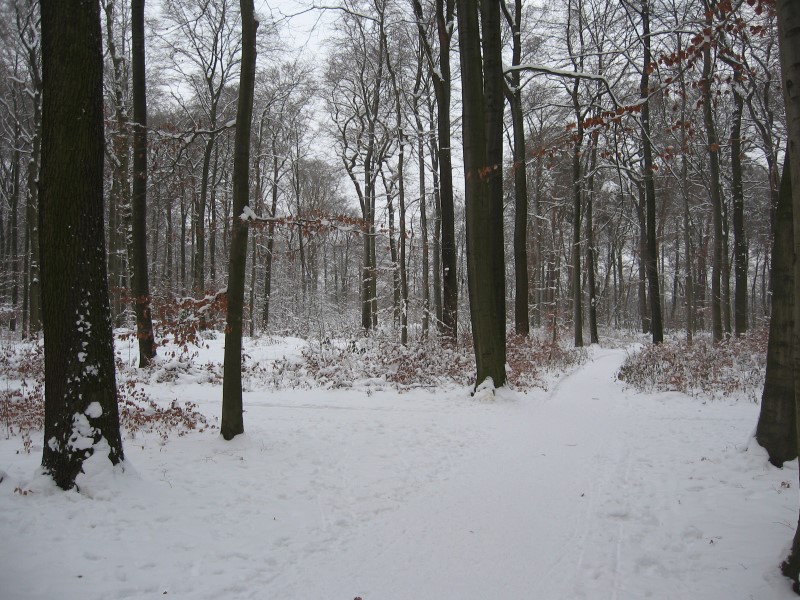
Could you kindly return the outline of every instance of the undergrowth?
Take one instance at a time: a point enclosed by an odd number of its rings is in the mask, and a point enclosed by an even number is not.
[[[250,368],[252,375],[259,371],[272,387],[310,387],[315,386],[332,389],[358,387],[389,387],[400,390],[419,388],[435,388],[445,384],[464,386],[473,385],[475,367],[471,337],[462,335],[455,344],[443,344],[440,339],[411,341],[407,346],[402,346],[391,336],[378,336],[340,341],[325,340],[309,344],[300,358],[284,358],[275,361],[269,370],[254,364]],[[511,336],[507,341],[508,383],[517,389],[546,388],[547,382],[545,375],[549,372],[563,371],[585,360],[585,352],[574,348],[565,348],[556,342],[544,341],[536,337]]]
[[[696,338],[690,345],[685,341],[671,341],[656,345],[645,345],[639,350],[629,354],[617,374],[618,379],[641,391],[677,391],[692,395],[716,399],[734,396],[743,396],[755,402],[759,400],[764,382],[768,333],[767,329],[760,329],[739,337],[732,337],[716,344],[707,338]]]
[[[33,446],[32,437],[44,428],[44,368],[42,343],[10,345],[0,350],[0,376],[6,383],[6,388],[0,391],[0,423],[6,438],[19,437],[23,442],[22,452],[30,453]],[[181,404],[175,399],[166,407],[156,403],[134,377],[126,378],[118,377],[118,404],[121,426],[131,440],[141,433],[154,433],[164,440],[173,434],[181,436],[193,430],[201,431],[214,427],[203,414],[198,411],[196,404],[189,402]]]

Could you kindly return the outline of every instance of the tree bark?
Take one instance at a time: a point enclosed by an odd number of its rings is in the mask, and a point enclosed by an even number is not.
[[[792,339],[794,324],[794,276],[792,263],[793,241],[793,224],[792,185],[787,151],[777,206],[772,254],[773,308],[770,322],[765,379],[759,418],[756,431],[756,441],[768,451],[770,462],[779,467],[798,456],[797,447],[795,396],[795,387],[792,358],[793,345]]]
[[[39,223],[41,231],[43,329],[45,349],[45,424],[42,467],[64,490],[72,488],[85,460],[96,452],[104,453],[115,466],[124,459],[119,424],[104,235],[103,184],[104,141],[102,79],[102,50],[99,3],[76,0],[41,0],[42,34],[43,125]]]
[[[132,238],[133,260],[131,267],[131,286],[134,299],[139,351],[139,367],[148,366],[156,353],[150,307],[151,300],[149,286],[146,223],[147,165],[147,119],[144,26],[144,8],[145,0],[131,0],[132,54],[133,138],[132,226]]]
[[[663,343],[663,319],[657,259],[658,255],[656,220],[656,197],[654,177],[654,163],[652,153],[649,92],[649,76],[651,64],[651,47],[649,0],[643,0],[641,14],[643,29],[642,37],[644,49],[644,57],[640,87],[640,97],[642,101],[641,120],[644,175],[644,186],[646,222],[645,268],[647,277],[650,306],[650,326],[653,344]]]
[[[733,122],[731,136],[731,159],[732,181],[733,211],[735,288],[734,295],[734,331],[737,336],[744,334],[748,328],[748,292],[747,288],[749,249],[744,227],[744,201],[742,159],[742,142],[741,131],[744,103],[744,98],[735,84],[733,88],[734,105]],[[734,77],[735,83],[739,82],[742,76],[740,70],[734,70]]]
[[[452,28],[455,0],[436,0],[436,26],[439,43],[439,59],[438,70],[434,65],[430,43],[424,33],[422,22],[422,7],[418,0],[414,0],[414,8],[420,39],[426,47],[436,100],[437,112],[437,130],[436,159],[438,165],[437,214],[441,219],[436,223],[440,233],[440,258],[434,258],[441,261],[441,313],[438,320],[438,326],[443,336],[454,340],[457,333],[458,311],[458,298],[457,253],[455,231],[455,213],[452,172],[451,127],[450,111],[451,97],[451,83],[450,48],[453,32]],[[435,271],[434,281],[439,276]],[[437,299],[438,291],[434,291]]]
[[[248,222],[243,217],[249,203],[250,140],[254,95],[256,60],[256,33],[258,25],[254,15],[253,0],[239,0],[242,23],[242,55],[234,146],[233,201],[233,220],[230,250],[227,293],[228,297],[225,340],[221,433],[226,441],[244,432],[242,398],[242,346],[244,293],[246,270],[248,231]]]
[[[512,170],[514,178],[515,212],[513,246],[515,282],[514,313],[515,330],[517,335],[528,336],[530,331],[529,302],[528,241],[528,201],[526,151],[520,70],[514,70],[511,75],[510,88],[505,91],[511,109],[513,136],[513,163]],[[515,12],[513,18],[506,11],[506,19],[512,32],[512,66],[521,64],[522,47],[521,38],[522,0],[515,0]]]
[[[723,336],[722,303],[723,235],[722,210],[722,195],[720,181],[719,151],[720,147],[714,120],[711,87],[712,74],[711,51],[710,45],[706,44],[703,48],[703,69],[700,83],[703,102],[703,118],[706,131],[709,156],[710,196],[712,209],[713,235],[713,248],[711,294],[712,339],[716,342],[722,341]],[[706,0],[706,26],[711,28],[711,21],[713,16],[711,3]]]
[[[587,194],[586,211],[586,238],[587,242],[586,261],[589,309],[589,322],[590,344],[599,344],[599,339],[597,319],[597,298],[596,271],[596,254],[593,218],[595,177],[594,172],[597,160],[597,141],[595,136],[592,142],[588,180],[586,190]]]
[[[786,110],[789,152],[789,167],[793,193],[792,203],[793,213],[793,238],[794,258],[800,251],[800,183],[800,5],[794,0],[777,0],[776,5],[782,76],[782,85]],[[796,394],[800,387],[800,302],[794,301],[793,306],[794,325],[793,332],[793,354],[795,401],[796,410],[800,400],[800,394]],[[794,591],[800,594],[800,584],[797,579],[800,572],[800,520],[793,541],[790,555],[782,566],[782,573],[794,581]],[[794,280],[793,284],[794,298],[798,298],[800,291],[800,261],[794,259],[793,266]],[[797,435],[800,440],[800,420],[796,420],[798,424]]]
[[[480,8],[482,37],[479,33],[477,0],[459,0],[458,9],[459,37],[463,102],[463,123],[468,284],[474,348],[477,370],[476,386],[490,378],[495,386],[503,386],[506,380],[505,311],[505,284],[502,207],[502,130],[503,104],[499,0],[484,0]]]

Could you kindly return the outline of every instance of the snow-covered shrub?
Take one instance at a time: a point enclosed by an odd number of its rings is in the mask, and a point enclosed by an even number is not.
[[[757,402],[763,389],[768,335],[767,329],[760,329],[739,337],[733,337],[716,344],[706,337],[696,338],[692,344],[682,341],[671,341],[658,345],[645,345],[629,355],[617,374],[618,379],[638,389],[645,391],[678,391],[692,395],[716,398],[740,395]]]
[[[441,339],[414,340],[404,347],[392,336],[379,334],[371,337],[353,338],[345,340],[325,340],[310,343],[299,358],[284,358],[273,363],[269,383],[276,387],[306,387],[343,388],[362,387],[371,389],[389,387],[396,389],[435,388],[444,385],[470,386],[474,384],[475,368],[471,338],[467,335],[461,336],[455,344],[443,343]],[[511,336],[507,344],[507,358],[509,369],[509,384],[518,389],[529,389],[533,387],[546,387],[545,373],[566,370],[585,359],[585,352],[533,337],[527,338]]]
[[[6,388],[0,391],[0,418],[6,439],[17,437],[22,438],[24,452],[30,452],[32,447],[31,438],[37,436],[44,426],[44,370],[43,349],[41,343],[22,343],[4,348],[0,351],[0,375],[6,382]],[[127,368],[118,361],[118,401],[121,425],[130,437],[135,437],[136,433],[155,432],[164,440],[173,434],[181,436],[191,430],[213,427],[192,402],[180,404],[175,400],[165,407],[154,402],[136,380],[139,376],[147,378],[149,370]]]

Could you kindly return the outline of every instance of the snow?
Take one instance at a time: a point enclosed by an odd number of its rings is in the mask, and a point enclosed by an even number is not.
[[[797,521],[797,463],[778,470],[768,464],[765,452],[751,441],[759,405],[731,399],[709,401],[672,392],[642,395],[613,378],[626,350],[592,347],[588,361],[543,390],[522,393],[499,387],[490,402],[479,401],[464,387],[404,391],[284,389],[253,385],[244,397],[246,434],[225,443],[214,429],[161,440],[155,433],[125,437],[125,467],[111,467],[102,440],[77,481],[81,492],[60,492],[38,470],[41,442],[28,454],[20,451],[20,439],[0,440],[0,596],[5,600],[142,598],[160,596],[191,599],[459,599],[672,599],[735,600],[795,597],[776,567],[785,556]],[[147,386],[159,403],[192,400],[211,419],[218,415],[222,388],[189,376]],[[304,344],[300,339],[275,339],[245,345],[249,363],[297,355]],[[221,345],[212,341],[195,361],[221,361]],[[91,406],[73,421],[83,430],[96,410]]]
[[[254,220],[252,221],[259,220],[257,216],[249,205],[245,205],[243,208],[243,211],[240,217],[241,220],[245,221]]]
[[[86,410],[85,409],[84,414],[93,419],[97,419],[101,417],[103,413],[102,408],[99,402],[95,401],[95,402],[90,403]]]

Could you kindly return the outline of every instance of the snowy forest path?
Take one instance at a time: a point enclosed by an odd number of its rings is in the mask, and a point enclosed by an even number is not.
[[[706,400],[677,393],[639,393],[615,378],[627,351],[593,346],[586,362],[560,377],[548,391],[498,390],[494,398],[469,397],[467,388],[365,393],[352,390],[308,389],[253,389],[244,395],[247,434],[227,443],[210,430],[164,441],[143,436],[127,440],[128,473],[118,478],[105,470],[86,480],[81,494],[60,495],[28,476],[36,471],[37,456],[16,453],[15,441],[0,441],[0,461],[9,474],[0,487],[0,537],[11,542],[0,546],[0,597],[19,600],[169,597],[196,600],[281,598],[319,600],[361,598],[365,600],[763,600],[795,597],[776,571],[796,520],[796,465],[778,471],[770,466],[763,451],[749,442],[759,407],[744,400]],[[178,388],[210,416],[219,410],[219,387],[201,384],[160,388],[168,404]],[[34,492],[25,496],[12,492],[16,487]]]

